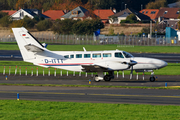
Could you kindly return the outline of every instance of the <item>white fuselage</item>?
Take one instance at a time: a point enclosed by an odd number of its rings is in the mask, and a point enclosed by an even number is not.
[[[33,61],[34,64],[41,66],[47,67],[51,67],[68,70],[71,71],[82,71],[82,65],[96,65],[101,66],[108,69],[107,71],[109,70],[114,71],[125,70],[129,69],[129,65],[128,64],[124,64],[124,62],[128,62],[127,63],[131,60],[133,60],[137,62],[133,67],[134,70],[152,70],[161,68],[166,66],[167,64],[166,62],[161,60],[150,58],[138,57],[128,56],[124,55],[127,53],[128,55],[129,53],[123,51],[117,50],[113,50],[115,51],[49,51],[49,53],[39,54],[35,55],[35,59]],[[120,56],[116,54],[121,54],[121,56]]]

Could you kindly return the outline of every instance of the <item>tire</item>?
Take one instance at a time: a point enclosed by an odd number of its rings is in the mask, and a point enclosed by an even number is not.
[[[110,81],[111,79],[112,78],[108,75],[105,75],[104,77],[104,81]]]
[[[95,75],[94,80],[95,82],[99,82],[101,80],[98,79],[98,75]]]
[[[152,82],[153,82],[155,81],[155,77],[150,77],[150,79],[148,79]]]

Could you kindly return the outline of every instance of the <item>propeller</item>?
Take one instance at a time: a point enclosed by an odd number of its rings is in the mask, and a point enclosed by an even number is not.
[[[137,65],[137,62],[133,60],[130,60],[129,67],[130,68],[131,67],[130,79],[132,79],[133,73],[133,67],[136,63]]]
[[[129,70],[131,67],[130,79],[132,79],[133,73],[133,67],[136,63],[137,65],[137,62],[133,60],[130,60],[130,62],[126,62],[126,61],[121,63],[126,64],[130,65],[128,67]]]

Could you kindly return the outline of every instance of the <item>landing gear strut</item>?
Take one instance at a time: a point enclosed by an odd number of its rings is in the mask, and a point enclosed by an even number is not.
[[[152,70],[151,75],[151,76],[149,80],[152,82],[156,81],[155,80],[154,73]]]

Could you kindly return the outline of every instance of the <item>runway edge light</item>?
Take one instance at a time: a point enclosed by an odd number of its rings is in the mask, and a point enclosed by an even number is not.
[[[19,102],[19,93],[17,93],[17,99]]]
[[[167,81],[165,84],[165,87],[167,87]]]
[[[91,80],[89,78],[89,84],[91,84]]]

